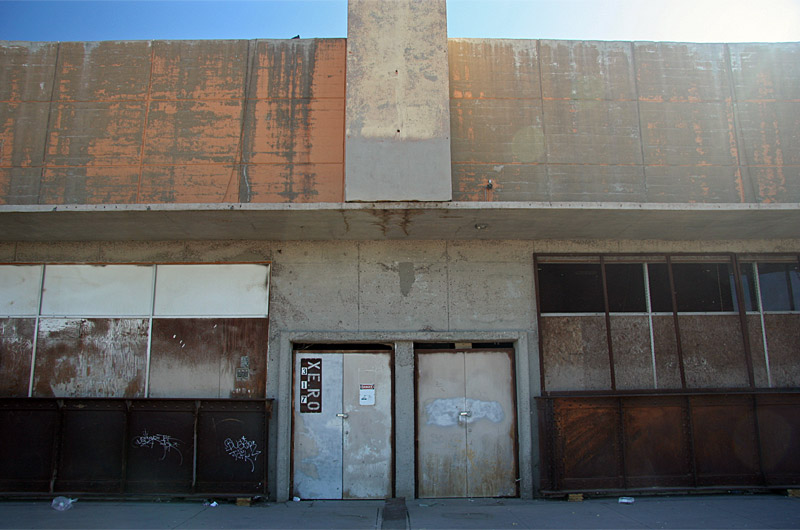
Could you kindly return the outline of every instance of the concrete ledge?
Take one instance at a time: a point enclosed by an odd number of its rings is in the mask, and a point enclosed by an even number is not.
[[[415,239],[425,240],[498,239],[661,239],[666,240],[800,238],[800,203],[764,204],[690,204],[578,202],[400,202],[395,203],[229,204],[81,205],[0,205],[0,241],[201,240],[223,239],[250,240],[360,240]]]

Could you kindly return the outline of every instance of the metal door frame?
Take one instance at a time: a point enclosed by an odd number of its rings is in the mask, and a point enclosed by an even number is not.
[[[418,419],[418,404],[419,390],[418,385],[419,377],[418,356],[430,353],[465,353],[463,354],[482,352],[500,352],[507,353],[510,359],[511,401],[513,409],[513,419],[511,423],[513,428],[513,444],[512,451],[515,456],[514,465],[514,474],[517,478],[515,482],[515,494],[513,498],[520,498],[520,483],[522,479],[520,472],[520,450],[519,435],[520,431],[518,406],[516,352],[514,347],[510,348],[473,347],[469,348],[414,349],[414,394],[415,456],[415,498],[419,498],[419,489],[421,481],[419,466]]]
[[[291,357],[290,407],[289,416],[290,426],[289,479],[288,487],[293,494],[295,473],[294,466],[294,459],[296,436],[296,426],[294,420],[296,402],[295,395],[297,380],[297,374],[295,369],[296,353],[307,353],[323,355],[356,353],[363,354],[389,354],[389,375],[391,383],[390,402],[391,425],[390,430],[390,462],[389,471],[390,475],[389,482],[390,486],[389,497],[395,497],[395,479],[396,475],[395,456],[395,384],[394,379],[395,353],[393,344],[390,349],[382,350],[366,347],[362,349],[356,348],[347,348],[348,344],[342,344],[342,349],[316,348],[297,350],[293,342]],[[375,344],[370,346],[379,346]],[[354,344],[350,346],[358,346]]]

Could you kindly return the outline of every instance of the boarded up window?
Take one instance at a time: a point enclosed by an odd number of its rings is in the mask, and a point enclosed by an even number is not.
[[[261,398],[265,397],[269,264],[185,265],[0,265],[0,396],[111,397],[143,397],[148,395],[149,377],[157,382],[159,397],[246,397]],[[204,377],[214,381],[208,388],[198,384]],[[170,334],[180,337],[180,342],[170,339]]]

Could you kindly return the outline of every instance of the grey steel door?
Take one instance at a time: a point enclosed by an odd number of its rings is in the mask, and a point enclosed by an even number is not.
[[[302,352],[295,355],[294,398],[294,434],[293,473],[294,495],[304,499],[379,499],[391,496],[392,472],[392,456],[391,357],[389,353]]]
[[[417,354],[417,410],[416,415],[418,443],[417,463],[418,493],[420,497],[496,497],[517,495],[516,430],[515,391],[512,358],[513,352],[504,350],[495,351],[473,350],[469,351],[426,352]]]

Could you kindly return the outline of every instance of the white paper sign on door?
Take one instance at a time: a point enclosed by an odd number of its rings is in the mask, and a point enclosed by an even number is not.
[[[375,405],[375,384],[361,384],[359,392],[359,405]]]

